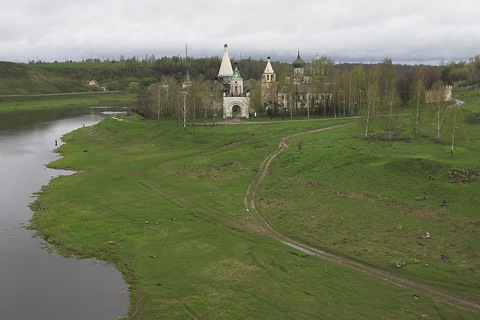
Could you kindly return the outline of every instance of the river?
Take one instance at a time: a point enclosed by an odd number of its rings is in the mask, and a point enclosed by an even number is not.
[[[102,120],[111,109],[101,108],[82,108],[78,109],[30,112],[20,112],[4,115],[0,113],[0,319],[21,320],[26,319],[71,320],[80,319],[98,320],[115,319],[126,314],[129,299],[128,286],[123,280],[120,273],[111,266],[93,259],[64,258],[55,253],[49,253],[43,248],[45,244],[41,239],[32,237],[34,232],[24,228],[33,215],[28,205],[34,201],[33,194],[41,189],[53,177],[71,172],[49,169],[44,166],[58,157],[54,152],[56,139],[61,144],[61,136],[79,127],[92,125]]]

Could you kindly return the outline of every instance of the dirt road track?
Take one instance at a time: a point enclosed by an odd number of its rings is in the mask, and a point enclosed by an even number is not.
[[[351,125],[353,123],[349,123],[288,135],[281,139],[276,150],[266,157],[261,164],[257,175],[247,188],[244,198],[245,209],[250,212],[252,220],[257,223],[258,231],[306,254],[313,255],[325,260],[347,267],[362,273],[388,282],[403,288],[411,290],[417,293],[429,296],[437,301],[446,303],[452,306],[476,313],[480,315],[480,304],[475,301],[456,295],[447,292],[428,285],[407,279],[382,270],[377,269],[371,266],[364,264],[320,250],[314,247],[306,245],[298,241],[289,238],[272,228],[255,207],[255,197],[258,186],[265,177],[268,172],[269,167],[274,158],[288,146],[287,142],[291,138],[298,136],[329,130]]]

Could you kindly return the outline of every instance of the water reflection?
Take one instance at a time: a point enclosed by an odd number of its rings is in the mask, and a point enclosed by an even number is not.
[[[0,114],[0,309],[0,319],[112,319],[125,314],[128,302],[127,287],[119,273],[112,268],[94,260],[67,259],[41,249],[42,241],[32,237],[33,232],[21,228],[31,218],[32,213],[28,206],[33,201],[32,194],[37,191],[53,177],[65,172],[48,169],[43,165],[55,159],[57,155],[51,152],[55,149],[55,140],[60,141],[62,135],[84,125],[92,125],[105,117],[104,112],[114,110],[102,108],[82,108],[66,110],[43,110],[35,112],[19,112],[6,115]]]

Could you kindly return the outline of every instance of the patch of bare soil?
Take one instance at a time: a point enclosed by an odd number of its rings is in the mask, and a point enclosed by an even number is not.
[[[248,141],[249,140],[238,140],[240,141],[236,141],[219,147],[218,149],[224,149],[233,147],[239,145]]]

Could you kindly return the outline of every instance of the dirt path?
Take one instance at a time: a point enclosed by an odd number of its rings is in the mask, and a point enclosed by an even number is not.
[[[246,120],[238,116],[227,120],[226,125],[243,125],[266,124],[286,123],[293,122],[304,122],[327,121],[331,120],[350,119],[359,119],[359,116],[342,117],[330,118],[320,118],[304,119],[300,120],[296,119],[285,120],[263,121],[256,121]],[[225,119],[218,119],[215,123],[209,122],[203,123],[205,122],[199,122],[194,125],[196,126],[206,126],[206,125],[210,126],[212,125],[225,126]],[[186,126],[192,126],[191,122]]]
[[[252,219],[257,223],[257,231],[273,238],[291,247],[310,255],[314,255],[322,259],[339,264],[357,271],[391,283],[400,287],[414,291],[418,295],[426,295],[439,302],[443,302],[455,307],[480,314],[480,304],[475,301],[443,291],[432,286],[417,282],[408,279],[361,263],[326,252],[320,250],[314,247],[306,245],[298,241],[289,238],[271,227],[271,226],[258,211],[255,206],[255,197],[258,186],[265,177],[268,172],[269,167],[274,158],[288,146],[287,142],[290,138],[303,135],[344,127],[352,124],[343,124],[284,136],[280,141],[276,150],[266,157],[261,164],[257,175],[247,188],[244,198],[245,209],[250,212]]]

